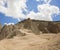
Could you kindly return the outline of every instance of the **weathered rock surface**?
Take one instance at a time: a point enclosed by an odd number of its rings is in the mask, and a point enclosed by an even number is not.
[[[0,23],[0,31],[1,33],[2,26]]]
[[[22,21],[16,24],[18,27],[28,29],[33,30],[31,31],[37,34],[44,33],[60,33],[60,22],[58,21],[44,21],[34,20],[28,19],[23,21]]]
[[[15,36],[19,34],[21,36],[25,35],[24,34],[20,32],[17,26],[13,25],[5,25],[1,30],[0,36],[0,40],[4,39],[5,38],[13,38],[11,37]]]
[[[55,23],[49,22],[47,28],[51,34],[51,32],[54,33],[59,33],[60,31],[59,32],[60,29],[57,23]]]
[[[41,34],[42,33],[60,33],[60,22],[58,21],[59,22],[55,21],[57,22],[53,21],[55,22],[49,21],[43,21],[35,20],[28,19],[24,20],[14,25],[6,25],[2,27],[4,28],[0,29],[1,30],[0,33],[0,40],[6,38],[12,38],[13,36],[17,36],[18,35],[23,36],[27,34],[21,32],[20,29],[23,29],[32,30],[30,31],[37,35]],[[1,28],[1,27],[0,26],[0,28]]]

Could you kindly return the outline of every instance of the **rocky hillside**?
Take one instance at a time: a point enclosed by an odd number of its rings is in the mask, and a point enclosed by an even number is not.
[[[1,33],[2,26],[0,23],[0,31]]]
[[[44,21],[34,20],[28,19],[23,21],[22,21],[16,24],[16,27],[17,25],[19,29],[22,28],[33,30],[31,31],[37,34],[44,33],[60,33],[60,22],[58,21],[52,21],[54,22],[50,21]]]
[[[0,27],[0,40],[4,39],[5,38],[12,38],[13,36],[17,36],[17,35],[21,36],[25,36],[26,34],[22,32],[21,33],[21,29],[25,29],[29,30],[35,34],[38,35],[42,33],[42,34],[45,33],[60,33],[60,22],[55,21],[57,22],[47,21],[42,21],[36,20],[32,20],[28,18],[28,19],[22,21],[14,25],[5,25],[2,27]]]

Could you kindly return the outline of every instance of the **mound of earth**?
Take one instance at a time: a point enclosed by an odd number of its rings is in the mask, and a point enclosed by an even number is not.
[[[30,31],[28,30],[24,30],[26,29],[22,30],[21,31],[26,33],[28,35],[24,36],[20,37],[21,36],[16,36],[10,39],[5,39],[0,41],[0,50],[60,50],[60,34],[49,34],[51,33],[47,34],[44,34],[36,35],[32,33],[28,33]]]
[[[60,22],[58,21],[47,21],[33,20],[28,18],[28,19],[22,21],[17,23],[18,24],[12,25],[4,25],[2,28],[0,25],[0,40],[4,39],[5,38],[11,38],[18,35],[23,36],[27,34],[21,32],[21,29],[25,29],[29,30],[36,35],[47,33],[54,33],[55,34],[60,33]]]
[[[43,21],[35,20],[27,19],[25,20],[24,20],[14,25],[5,25],[2,27],[0,27],[0,50],[60,50],[60,22],[55,21],[57,22],[53,21]]]

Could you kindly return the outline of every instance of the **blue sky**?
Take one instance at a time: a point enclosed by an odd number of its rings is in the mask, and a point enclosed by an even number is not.
[[[31,10],[32,11],[36,13],[38,12],[38,10],[37,6],[40,5],[41,5],[45,2],[43,1],[39,0],[41,1],[32,0],[28,0],[26,3],[27,8],[26,6],[27,11],[29,12],[26,12],[26,10],[24,10],[21,12],[25,15],[29,14]],[[3,26],[5,22],[6,23],[15,23],[20,22],[16,19],[18,18],[11,18],[14,16],[5,15],[5,13],[1,12],[0,13],[0,22]],[[53,0],[48,4],[56,6],[60,9],[60,0]],[[52,17],[53,21],[60,21],[60,14],[56,15],[57,16],[53,15],[56,17]],[[8,5],[7,2],[6,4],[5,2],[4,7],[6,7],[7,9]],[[22,20],[24,18],[22,17],[21,17]],[[20,18],[19,18],[19,19],[20,19]]]

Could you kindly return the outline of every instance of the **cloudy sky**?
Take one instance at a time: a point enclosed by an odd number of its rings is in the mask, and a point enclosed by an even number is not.
[[[16,23],[22,20],[29,18],[37,20],[41,20],[50,21],[60,21],[60,0],[0,0],[0,23],[3,24],[9,24],[13,23],[11,24]]]

